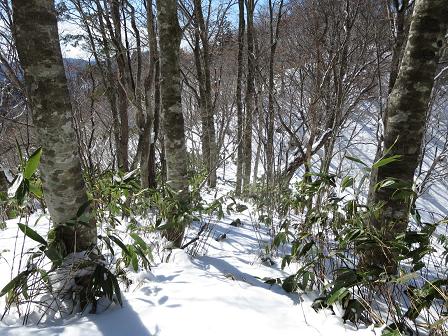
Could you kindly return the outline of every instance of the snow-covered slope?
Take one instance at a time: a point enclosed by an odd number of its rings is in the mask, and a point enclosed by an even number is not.
[[[124,293],[124,307],[114,306],[101,314],[93,315],[75,316],[46,325],[25,327],[20,325],[22,321],[6,318],[0,325],[0,335],[71,335],[130,335],[134,336],[159,335],[193,335],[197,336],[222,335],[331,335],[376,335],[371,329],[356,330],[354,326],[343,324],[341,318],[326,311],[315,312],[311,307],[312,298],[285,293],[278,285],[271,286],[262,281],[262,277],[276,277],[286,275],[275,266],[271,267],[262,264],[259,257],[260,250],[269,238],[263,228],[256,228],[253,224],[248,210],[239,216],[243,224],[242,228],[230,226],[231,218],[213,224],[212,237],[206,243],[207,255],[192,258],[182,250],[173,250],[167,263],[161,263],[148,272],[143,272],[133,275],[134,282],[129,291]],[[7,230],[0,232],[0,239],[3,249],[14,250],[16,231],[16,221],[9,221]],[[0,262],[0,283],[2,287],[9,279],[9,267],[4,258]],[[48,228],[48,221],[41,220],[36,224],[37,231],[44,233]],[[219,242],[212,238],[226,233],[226,238]],[[12,252],[7,252],[3,254],[11,265]],[[32,242],[27,239],[26,245],[31,246]]]

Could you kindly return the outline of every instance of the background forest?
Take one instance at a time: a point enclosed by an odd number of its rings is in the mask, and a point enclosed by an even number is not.
[[[53,334],[52,324],[74,314],[98,313],[114,306],[132,306],[132,294],[150,282],[168,280],[172,265],[193,272],[200,263],[212,278],[220,277],[273,292],[272,303],[283,295],[301,306],[305,323],[292,327],[273,322],[273,331],[286,335],[324,313],[338,319],[340,334],[446,335],[448,319],[448,193],[448,102],[447,0],[0,0],[0,281],[1,335],[31,332],[17,325],[43,325]],[[192,275],[190,281],[198,286],[201,279]],[[151,334],[143,328],[133,332],[143,335]],[[258,335],[268,334],[268,329],[260,329]],[[318,328],[319,335],[332,331]]]

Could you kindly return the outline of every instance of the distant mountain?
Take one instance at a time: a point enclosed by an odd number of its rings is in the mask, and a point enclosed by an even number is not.
[[[89,63],[89,61],[83,59],[71,58],[64,58],[63,61],[64,62],[64,66],[69,67],[74,67],[85,68]]]
[[[64,66],[67,79],[74,79],[77,75],[78,73],[83,71],[89,64],[89,62],[85,60],[81,59],[73,58],[65,58],[63,59],[64,63]]]

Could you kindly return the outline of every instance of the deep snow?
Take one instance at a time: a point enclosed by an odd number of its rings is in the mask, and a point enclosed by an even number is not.
[[[227,238],[217,243],[211,236],[207,243],[207,255],[192,258],[182,250],[173,250],[168,263],[160,263],[149,272],[142,272],[130,275],[134,282],[129,291],[124,293],[124,308],[115,305],[99,315],[77,315],[48,324],[37,326],[21,326],[21,320],[8,316],[0,324],[0,335],[71,335],[136,335],[205,335],[298,335],[376,335],[372,328],[364,328],[357,331],[354,326],[342,323],[342,319],[326,311],[315,312],[311,307],[312,296],[285,293],[281,287],[265,284],[261,279],[265,277],[282,277],[287,275],[275,266],[269,267],[262,264],[259,256],[260,250],[269,239],[264,228],[255,228],[250,218],[249,209],[243,214],[239,214],[243,227],[230,227],[231,218],[226,218],[218,223],[214,223],[213,237],[225,232]],[[8,249],[11,251],[2,253],[3,258],[0,262],[0,286],[3,287],[10,278],[10,267],[17,229],[17,220],[12,220],[7,222],[8,228],[0,233],[2,250]],[[48,229],[48,221],[44,218],[39,220],[34,228],[43,235]],[[33,246],[34,242],[26,238],[26,248]],[[38,218],[37,214],[32,216],[31,223]],[[5,302],[3,297],[1,307]]]

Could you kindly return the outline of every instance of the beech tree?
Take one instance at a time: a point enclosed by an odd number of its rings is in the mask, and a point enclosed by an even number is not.
[[[167,183],[171,189],[175,192],[181,208],[187,204],[189,199],[187,172],[187,155],[185,141],[184,120],[182,112],[181,95],[181,77],[179,60],[179,56],[181,36],[181,31],[178,20],[177,11],[177,0],[157,0],[160,53],[161,97],[161,103],[163,123],[165,135],[166,166],[167,172]],[[167,239],[173,242],[176,247],[180,247],[183,238],[184,230],[183,223],[178,223],[174,222],[168,223],[170,228],[166,230],[166,234]]]
[[[13,15],[15,31],[15,41],[21,65],[24,71],[27,93],[37,137],[42,147],[41,161],[39,170],[42,180],[45,200],[56,230],[56,243],[61,243],[65,249],[65,253],[84,250],[95,244],[97,238],[95,221],[91,219],[87,222],[66,225],[69,221],[76,220],[79,210],[87,204],[88,198],[81,170],[80,160],[72,120],[72,110],[59,41],[56,13],[54,0],[13,0]],[[84,211],[89,215],[89,207]]]
[[[212,92],[210,66],[210,52],[208,27],[205,21],[202,9],[202,5],[200,0],[194,0],[194,12],[196,24],[197,44],[197,48],[195,48],[196,62],[199,84],[201,116],[202,122],[202,142],[203,158],[209,175],[208,176],[207,182],[210,187],[216,187],[216,180],[217,150],[213,107],[212,96]],[[199,49],[199,40],[203,48]]]
[[[396,235],[405,231],[408,225],[408,220],[413,193],[411,192],[415,171],[419,161],[424,133],[429,101],[447,26],[448,0],[416,0],[407,42],[399,72],[388,100],[385,123],[384,142],[381,158],[396,158],[393,162],[379,167],[371,187],[371,197],[370,204],[382,206],[378,215],[372,217],[372,224],[385,242],[393,240]],[[372,251],[367,256],[367,262],[378,266],[391,273],[396,272],[397,264],[392,252],[383,249]],[[395,182],[385,188],[377,185],[387,180]]]
[[[242,176],[243,188],[245,190],[249,189],[252,164],[252,133],[253,113],[255,109],[255,85],[254,81],[255,71],[254,37],[254,20],[255,0],[248,0],[246,3],[247,28],[246,32],[247,48],[247,76],[246,95],[245,99],[246,107],[244,122],[243,143],[243,157],[237,159],[243,161],[243,172]]]
[[[243,63],[244,41],[245,26],[244,9],[244,0],[238,0],[239,13],[238,36],[237,76],[236,83],[236,96],[237,118],[237,147],[237,161],[236,182],[236,186],[235,191],[237,195],[241,193],[242,182],[243,162],[243,145],[242,141],[243,137],[243,128],[244,116],[243,112],[242,89]]]

